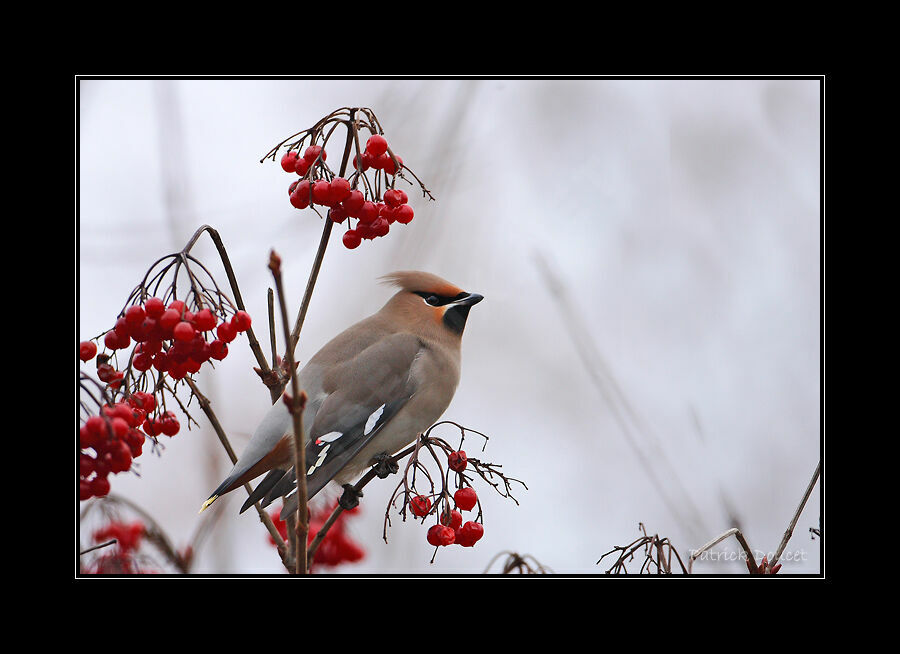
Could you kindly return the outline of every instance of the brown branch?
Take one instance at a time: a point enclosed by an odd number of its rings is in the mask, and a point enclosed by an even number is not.
[[[307,556],[307,536],[309,528],[308,499],[306,478],[305,443],[302,420],[302,414],[306,404],[306,395],[299,387],[295,368],[292,348],[287,348],[285,361],[291,384],[291,398],[285,395],[284,400],[292,416],[294,437],[294,464],[298,504],[296,523],[296,548],[293,553],[295,558],[295,574],[304,575],[308,573]],[[281,272],[281,259],[273,250],[270,254],[269,267],[272,273],[282,319],[285,341],[289,342],[290,336],[286,303]]]
[[[286,353],[290,352],[293,357],[306,315],[328,243],[333,223],[330,218],[326,217],[318,249],[310,273],[307,284],[294,327],[289,337],[286,341]],[[347,135],[339,175],[344,178],[354,136],[356,132],[354,121],[355,109],[351,109],[348,120],[346,121]],[[286,381],[282,384],[281,389],[286,385]]]
[[[239,310],[246,310],[233,268],[221,237],[217,231],[208,225],[204,225],[199,228],[182,252],[187,253],[199,237],[203,231],[208,233],[214,244],[220,257]],[[247,330],[248,341],[260,367],[264,372],[268,373],[269,369],[258,341],[255,336],[251,325]]]

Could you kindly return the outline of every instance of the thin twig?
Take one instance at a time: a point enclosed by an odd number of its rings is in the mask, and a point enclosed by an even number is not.
[[[733,535],[735,536],[748,558],[755,568],[756,564],[754,555],[741,531],[736,527],[728,530],[707,543],[691,554],[688,563],[688,573],[691,573],[693,562],[705,552],[724,540]]]
[[[217,231],[208,225],[202,225],[195,233],[182,251],[186,254],[204,231],[209,234],[218,252],[234,296],[235,301],[240,310],[246,310],[235,275],[221,237]],[[250,347],[264,375],[263,380],[267,379],[271,372],[251,326],[246,331]]]
[[[792,520],[786,531],[772,560],[769,564],[770,568],[775,566],[779,559],[792,535],[804,507],[821,473],[821,459],[818,464],[801,501],[795,512]]]
[[[299,337],[306,315],[328,243],[333,223],[330,217],[326,217],[318,249],[310,273],[307,284],[294,327],[286,344],[286,351],[293,353],[296,348]],[[347,135],[339,175],[344,178],[355,133],[354,124],[355,109],[351,109],[346,123],[347,129]],[[282,390],[286,384],[286,380],[282,385]]]
[[[112,539],[108,541],[94,546],[93,546],[81,551],[78,555],[83,555],[92,551],[117,543],[117,539]]]
[[[299,387],[294,363],[293,350],[287,347],[285,361],[290,379],[292,397],[284,399],[292,416],[294,437],[294,463],[298,504],[296,524],[295,574],[304,575],[308,572],[307,557],[308,511],[308,498],[306,478],[305,445],[305,436],[303,430],[302,415],[306,402],[306,396]],[[270,254],[269,267],[272,273],[281,314],[285,340],[287,343],[290,336],[286,303],[281,272],[281,259],[273,250]]]

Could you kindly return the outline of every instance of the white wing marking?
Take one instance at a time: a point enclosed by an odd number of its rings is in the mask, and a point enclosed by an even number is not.
[[[372,430],[379,419],[383,413],[385,408],[385,404],[382,404],[379,408],[370,415],[366,423],[364,430],[364,436],[369,434]]]
[[[343,432],[333,431],[318,438],[317,443],[321,442],[330,443],[334,441],[343,436]]]

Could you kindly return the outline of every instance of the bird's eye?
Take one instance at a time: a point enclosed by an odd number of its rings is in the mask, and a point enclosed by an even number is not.
[[[430,295],[425,298],[426,303],[433,306],[437,306],[440,302],[440,298],[438,296],[434,295]]]

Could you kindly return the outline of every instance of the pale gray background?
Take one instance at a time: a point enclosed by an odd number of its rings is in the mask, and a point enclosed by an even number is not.
[[[348,573],[480,573],[495,554],[507,549],[532,555],[558,573],[603,573],[613,561],[596,562],[604,552],[638,537],[638,522],[671,540],[683,555],[739,522],[754,550],[775,550],[820,457],[820,87],[818,81],[614,80],[216,80],[81,80],[79,113],[78,338],[89,338],[111,327],[129,292],[156,258],[179,249],[201,223],[215,226],[226,243],[258,335],[264,340],[269,249],[282,254],[291,308],[297,310],[321,231],[320,218],[287,203],[288,175],[275,163],[258,161],[272,146],[340,106],[368,106],[377,113],[393,148],[438,198],[431,204],[409,189],[416,220],[350,252],[340,245],[341,226],[334,230],[298,350],[305,361],[333,334],[381,307],[391,293],[376,277],[396,269],[427,269],[487,298],[472,311],[464,339],[462,383],[445,416],[491,436],[483,456],[529,485],[516,491],[519,507],[481,485],[486,534],[474,549],[442,549],[433,565],[423,525],[395,520],[386,545],[380,538],[386,501],[397,479],[369,485],[361,513],[348,527],[369,553],[364,562],[336,570]],[[231,466],[211,429],[203,426],[167,439],[163,456],[142,455],[139,473],[111,477],[113,491],[139,503],[183,546],[198,525],[197,509]],[[283,568],[254,512],[237,515],[243,489],[218,502],[219,522],[196,556],[198,573],[281,573]],[[250,349],[239,345],[215,372],[197,377],[239,451],[270,402],[254,371]],[[818,485],[797,526],[784,572],[820,572],[820,548],[807,531],[821,515]],[[741,562],[698,562],[699,573],[744,572]],[[228,284],[207,240],[194,251]],[[565,288],[565,306],[549,290],[546,270]],[[336,165],[341,151],[333,147],[328,161]],[[715,551],[737,551],[732,539]]]

